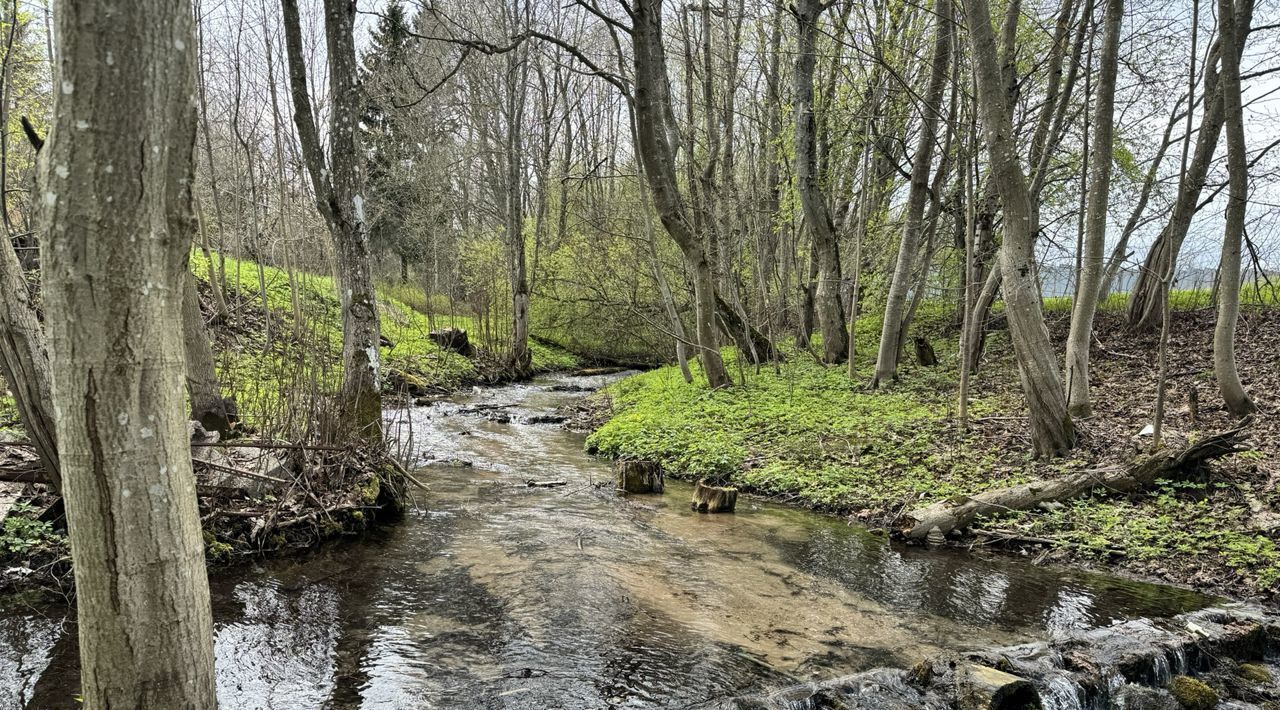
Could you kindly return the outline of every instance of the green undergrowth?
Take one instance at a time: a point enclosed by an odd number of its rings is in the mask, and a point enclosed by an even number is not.
[[[1250,528],[1251,511],[1238,503],[1242,491],[1229,482],[1160,481],[1157,488],[1124,498],[1095,494],[1049,510],[1005,515],[993,521],[995,527],[1015,529],[1029,536],[1051,538],[1070,549],[1075,556],[1099,562],[1113,562],[1117,558],[1157,575],[1193,582],[1206,580],[1184,579],[1178,573],[1188,573],[1183,561],[1209,560],[1230,570],[1249,586],[1261,590],[1275,590],[1280,584],[1280,551],[1274,539]],[[1270,504],[1280,503],[1280,496],[1272,492]]]
[[[853,514],[869,525],[883,526],[899,519],[902,513],[940,500],[957,499],[987,490],[1126,461],[1133,453],[1119,445],[1144,425],[1148,391],[1122,374],[1099,384],[1100,391],[1139,399],[1126,404],[1130,417],[1106,420],[1120,434],[1093,432],[1113,443],[1104,449],[1081,447],[1071,459],[1032,461],[1020,420],[1025,415],[1006,331],[989,333],[984,367],[969,410],[977,425],[964,437],[955,425],[958,366],[950,306],[925,304],[911,333],[929,338],[941,362],[934,368],[918,367],[908,352],[897,383],[877,390],[869,390],[880,320],[868,314],[857,327],[857,376],[850,380],[844,366],[824,367],[809,353],[787,347],[785,363],[754,368],[723,352],[735,386],[718,392],[709,390],[695,363],[695,385],[687,385],[676,367],[668,366],[619,381],[605,390],[612,417],[588,437],[587,448],[605,456],[656,461],[674,478],[705,478],[812,507]],[[1274,538],[1256,528],[1255,510],[1280,510],[1280,492],[1264,485],[1273,464],[1264,433],[1258,433],[1252,450],[1219,461],[1202,482],[1165,482],[1151,490],[1120,497],[1103,490],[1060,506],[985,519],[976,527],[1005,531],[1023,540],[1050,540],[1053,559],[1118,564],[1137,573],[1237,595],[1272,594],[1280,587],[1280,551]],[[1100,379],[1117,366],[1129,367],[1140,361],[1126,351],[1096,369]]]
[[[242,413],[267,410],[276,405],[283,390],[309,386],[324,390],[335,389],[340,379],[342,339],[341,307],[333,277],[297,272],[292,288],[286,271],[268,266],[261,267],[267,308],[263,310],[257,263],[214,255],[218,273],[225,274],[225,296],[233,315],[232,324],[215,326],[215,347],[224,384],[237,397]],[[442,349],[429,339],[429,331],[443,327],[465,328],[481,351],[499,346],[476,337],[471,318],[448,315],[430,315],[422,309],[435,305],[417,288],[404,284],[379,287],[379,308],[382,334],[390,343],[379,350],[389,389],[409,382],[422,391],[448,391],[476,381],[500,379],[504,376],[495,358],[470,358]],[[571,353],[539,343],[531,343],[533,369],[541,371],[574,368],[579,363]],[[191,268],[199,279],[207,283],[210,263],[200,252],[192,254]],[[297,314],[293,299],[295,287],[298,295]],[[271,339],[267,338],[269,316]]]
[[[659,461],[672,476],[691,479],[706,478],[828,509],[860,512],[869,519],[879,518],[905,501],[967,493],[1020,480],[1018,472],[994,478],[989,473],[996,452],[981,442],[963,440],[950,431],[949,421],[955,402],[954,355],[941,339],[935,345],[943,364],[930,369],[906,364],[901,384],[873,391],[864,386],[871,378],[873,349],[880,327],[874,318],[863,318],[858,326],[858,377],[851,381],[844,366],[824,368],[808,353],[788,348],[785,363],[754,368],[739,362],[732,350],[723,352],[737,385],[722,392],[707,390],[699,372],[699,386],[687,386],[677,368],[668,366],[623,380],[607,389],[615,416],[589,437],[588,446],[606,456]],[[979,399],[971,405],[976,415],[990,410],[989,404]],[[921,313],[921,332],[933,330],[928,313]]]

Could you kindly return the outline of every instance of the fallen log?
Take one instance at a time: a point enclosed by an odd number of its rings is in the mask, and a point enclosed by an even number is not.
[[[696,483],[691,500],[691,507],[694,511],[702,513],[712,513],[731,512],[735,510],[738,492],[736,488],[711,486],[700,480]]]
[[[1141,455],[1126,467],[1089,470],[1067,475],[1059,479],[1035,481],[1011,487],[989,491],[970,497],[953,498],[911,511],[904,516],[899,527],[904,538],[920,540],[928,538],[932,532],[935,537],[968,527],[979,517],[1001,512],[1029,510],[1045,503],[1061,501],[1080,496],[1096,488],[1102,488],[1115,493],[1128,493],[1151,486],[1156,480],[1181,477],[1204,462],[1243,450],[1241,445],[1246,438],[1245,430],[1249,423],[1246,418],[1234,429],[1211,435],[1178,449],[1163,449],[1154,453]]]
[[[526,486],[534,488],[547,488],[558,487],[566,485],[568,481],[562,480],[557,480],[539,481],[532,479],[526,480]]]

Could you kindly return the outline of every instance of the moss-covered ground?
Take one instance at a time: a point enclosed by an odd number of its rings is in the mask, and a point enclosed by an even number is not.
[[[912,332],[929,338],[941,361],[937,367],[919,367],[909,355],[896,384],[868,391],[880,321],[870,314],[858,320],[856,377],[849,379],[843,366],[824,367],[805,351],[788,350],[785,363],[749,369],[725,352],[737,384],[731,389],[710,392],[701,381],[686,386],[677,368],[668,366],[623,380],[606,390],[610,416],[589,438],[587,447],[609,456],[657,460],[673,476],[692,479],[704,477],[803,505],[848,515],[865,525],[892,527],[903,513],[927,503],[1090,467],[1124,464],[1146,443],[1138,434],[1149,420],[1156,372],[1155,335],[1125,334],[1122,324],[1123,298],[1115,297],[1100,314],[1093,360],[1095,415],[1080,422],[1081,442],[1070,458],[1039,462],[1030,458],[1023,407],[1006,332],[991,332],[981,370],[974,379],[968,433],[961,434],[956,419],[958,381],[956,336],[950,307],[922,307]],[[1263,416],[1251,428],[1250,450],[1213,464],[1203,475],[1121,498],[1102,491],[1062,506],[983,521],[981,527],[999,534],[962,540],[963,544],[1014,545],[1046,559],[1106,565],[1147,576],[1242,596],[1274,596],[1280,580],[1279,526],[1266,529],[1280,507],[1279,427]],[[1167,428],[1176,442],[1230,427],[1211,374],[1212,309],[1206,309],[1207,293],[1178,293],[1174,302],[1186,307],[1174,319]],[[1275,353],[1280,351],[1280,309],[1255,305],[1245,308],[1237,344],[1244,382],[1264,409],[1274,406],[1280,383]],[[1051,333],[1061,352],[1069,322],[1069,302],[1054,299],[1045,305]],[[1200,404],[1194,420],[1187,402],[1193,388]]]

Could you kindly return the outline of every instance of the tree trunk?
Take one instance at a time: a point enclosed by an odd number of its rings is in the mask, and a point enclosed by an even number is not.
[[[1221,91],[1226,132],[1229,193],[1225,214],[1225,229],[1219,269],[1218,311],[1213,343],[1214,370],[1221,394],[1229,412],[1236,417],[1242,417],[1257,411],[1257,407],[1243,388],[1237,371],[1234,340],[1239,311],[1241,255],[1241,246],[1245,223],[1248,195],[1248,173],[1241,93],[1239,50],[1245,36],[1237,33],[1233,0],[1219,0],[1221,63]]]
[[[1076,416],[1088,416],[1091,412],[1089,385],[1089,354],[1094,318],[1097,309],[1104,266],[1105,238],[1112,158],[1112,143],[1115,91],[1121,29],[1124,7],[1123,0],[1107,0],[1103,42],[1098,73],[1097,101],[1094,126],[1091,178],[1087,198],[1088,202],[1087,223],[1076,296],[1073,300],[1073,309],[1066,356],[1066,387],[1069,400],[1069,411]]]
[[[710,388],[728,387],[730,380],[718,347],[715,334],[716,300],[713,273],[701,240],[693,231],[684,201],[677,185],[672,140],[675,131],[672,125],[670,95],[662,30],[662,0],[638,0],[634,8],[633,29],[635,92],[634,101],[637,142],[645,178],[648,182],[655,209],[668,233],[680,248],[692,273],[698,354]]]
[[[211,345],[208,331],[201,312],[195,276],[187,270],[182,281],[182,318],[184,349],[186,360],[186,387],[190,403],[191,419],[199,421],[206,430],[227,433],[230,427],[226,401],[222,396],[216,371],[214,354]]]
[[[935,37],[928,89],[924,101],[922,122],[912,166],[909,195],[897,257],[887,296],[875,373],[871,382],[872,388],[896,378],[905,303],[911,280],[912,269],[917,260],[926,201],[929,195],[929,179],[946,81],[953,26],[950,0],[937,0],[935,4],[936,23]],[[928,277],[926,268],[922,281]]]
[[[978,104],[990,156],[992,175],[1003,201],[1005,233],[1000,251],[1006,311],[1024,396],[1028,407],[1033,450],[1037,456],[1051,456],[1063,453],[1074,445],[1075,431],[1069,415],[1059,369],[1043,318],[1040,294],[1035,281],[1034,238],[1038,231],[1027,185],[1016,151],[1011,118],[997,60],[987,0],[965,0],[970,28],[970,40],[978,89]]]
[[[288,67],[295,117],[305,165],[312,181],[319,210],[327,223],[337,246],[338,277],[343,318],[343,406],[355,434],[367,441],[381,443],[380,326],[370,260],[370,249],[363,194],[363,153],[359,144],[357,121],[363,107],[358,84],[353,34],[355,3],[345,0],[325,0],[325,23],[329,69],[329,94],[333,103],[328,134],[330,159],[326,162],[313,115],[302,43],[297,0],[282,0]]]
[[[54,413],[50,394],[51,382],[45,337],[17,256],[8,244],[0,244],[0,293],[5,294],[0,300],[0,372],[13,395],[23,427],[34,445],[47,474],[47,479],[55,492],[61,489],[61,482]]]
[[[836,230],[818,177],[816,127],[813,105],[813,80],[816,62],[816,44],[819,18],[825,7],[819,0],[798,0],[795,9],[799,33],[795,75],[795,157],[797,191],[814,245],[818,275],[813,297],[814,307],[823,341],[823,360],[828,363],[842,362],[847,354],[845,321],[840,293],[840,262]]]
[[[1189,230],[1192,219],[1199,208],[1200,197],[1215,155],[1225,119],[1223,95],[1215,63],[1224,59],[1220,42],[1210,53],[1204,73],[1204,99],[1205,107],[1197,137],[1194,155],[1189,167],[1184,173],[1169,221],[1160,233],[1147,254],[1130,297],[1127,315],[1129,327],[1141,331],[1153,330],[1160,325],[1164,273],[1175,274],[1178,255]],[[1254,1],[1242,0],[1235,14],[1235,37],[1242,39],[1234,48],[1237,63],[1251,24]]]
[[[179,331],[186,265],[196,226],[191,193],[196,116],[193,100],[196,50],[191,3],[185,0],[99,0],[59,5],[57,33],[60,43],[55,121],[42,171],[43,222],[48,228],[44,258],[51,361],[68,526],[76,584],[83,699],[87,708],[214,708],[213,631],[183,392],[184,356]]]

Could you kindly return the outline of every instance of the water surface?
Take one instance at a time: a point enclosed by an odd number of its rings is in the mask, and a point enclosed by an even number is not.
[[[1022,642],[1137,617],[1162,617],[1204,605],[1208,600],[1190,592],[1035,565],[1020,559],[901,547],[840,520],[754,500],[740,499],[737,514],[708,516],[688,510],[689,486],[670,481],[665,495],[620,497],[611,489],[609,463],[583,454],[583,438],[550,423],[530,423],[583,395],[570,389],[599,386],[605,379],[556,376],[516,385],[482,389],[428,406],[388,412],[389,432],[411,451],[429,487],[402,523],[354,543],[332,545],[318,552],[212,575],[219,693],[222,708],[694,708],[713,699],[883,666],[906,666],[940,650]],[[0,612],[0,708],[70,708],[78,685],[73,624],[62,609],[10,605]],[[530,488],[529,479],[566,481],[558,488]]]

